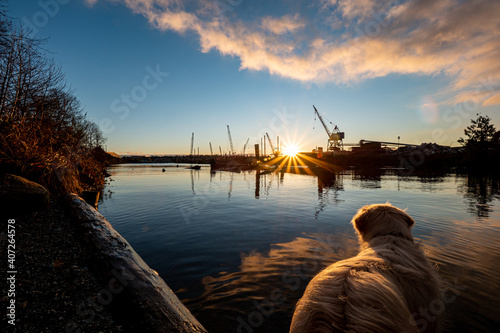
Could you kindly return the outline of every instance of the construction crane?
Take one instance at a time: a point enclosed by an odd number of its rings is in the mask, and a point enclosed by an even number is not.
[[[229,137],[230,147],[230,155],[234,154],[234,151],[232,139],[230,130],[229,125],[227,125],[228,137]]]
[[[272,154],[275,154],[273,155],[278,156],[279,152],[279,151],[275,149],[274,145],[273,145],[269,135],[266,131],[266,134],[268,141],[270,145],[271,151],[272,149]]]
[[[209,143],[211,155],[213,155],[212,145],[210,141]]]
[[[243,150],[243,155],[245,155],[246,148],[250,138],[249,137],[244,145]]]
[[[194,139],[194,131],[192,134],[191,145],[190,150],[190,154],[192,157],[193,153]]]
[[[343,146],[344,132],[340,132],[339,128],[335,125],[333,130],[331,132],[328,128],[323,118],[319,113],[313,104],[313,107],[315,111],[315,115],[317,115],[326,131],[328,135],[328,142],[327,146],[328,146],[327,150],[329,151],[333,151],[343,149]]]

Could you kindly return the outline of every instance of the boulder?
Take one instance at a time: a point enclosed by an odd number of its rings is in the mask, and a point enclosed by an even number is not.
[[[43,210],[48,207],[50,199],[50,194],[48,190],[39,184],[16,175],[8,174],[0,176],[0,201],[5,208],[0,213],[2,215],[8,217],[13,217],[31,213],[35,211]]]

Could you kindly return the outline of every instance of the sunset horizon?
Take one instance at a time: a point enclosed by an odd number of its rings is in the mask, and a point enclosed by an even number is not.
[[[313,103],[326,119],[346,133],[345,142],[355,144],[363,139],[379,141],[418,144],[430,142],[445,146],[457,146],[464,129],[477,113],[490,117],[495,124],[500,123],[500,73],[498,69],[500,28],[498,22],[500,4],[495,1],[385,1],[317,0],[307,4],[300,2],[273,3],[249,1],[208,1],[140,0],[120,1],[98,0],[75,1],[49,0],[45,2],[8,2],[7,11],[34,38],[48,38],[45,47],[65,74],[68,85],[74,90],[89,118],[97,124],[107,139],[107,150],[121,155],[190,154],[191,134],[195,132],[195,148],[202,154],[210,154],[209,143],[217,150],[230,151],[226,128],[230,125],[236,152],[242,152],[246,140],[252,148],[268,132],[274,138],[280,136],[284,143],[297,145],[300,151],[311,151],[326,144],[327,136],[312,109]]]

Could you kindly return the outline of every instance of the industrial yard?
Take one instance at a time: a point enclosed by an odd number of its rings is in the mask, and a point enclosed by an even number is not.
[[[390,168],[399,170],[404,174],[412,174],[416,172],[445,171],[459,171],[476,167],[489,168],[493,166],[498,158],[494,145],[485,151],[481,152],[479,157],[472,158],[470,153],[463,147],[442,146],[435,143],[405,143],[363,139],[356,143],[344,143],[345,134],[338,126],[330,122],[313,106],[315,119],[319,119],[326,133],[326,144],[317,146],[308,151],[301,152],[284,149],[283,141],[277,135],[275,139],[266,132],[259,142],[250,146],[248,138],[239,154],[234,147],[230,128],[227,124],[227,134],[229,145],[229,151],[224,151],[220,145],[215,151],[212,146],[212,142],[208,142],[210,149],[210,154],[199,154],[200,149],[195,147],[195,133],[192,133],[190,150],[188,154],[180,155],[164,155],[124,156],[120,159],[120,163],[150,163],[209,164],[213,170],[223,170],[227,171],[262,170],[304,173],[310,173],[321,168],[323,172],[334,172],[340,169],[355,168]]]

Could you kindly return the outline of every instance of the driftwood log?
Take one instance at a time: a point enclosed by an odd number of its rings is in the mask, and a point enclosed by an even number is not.
[[[185,306],[181,302],[160,276],[146,264],[130,245],[111,225],[103,216],[76,194],[69,194],[68,199],[70,212],[78,223],[77,230],[83,234],[83,238],[93,258],[93,266],[102,282],[103,288],[97,296],[97,308],[102,305],[108,305],[119,322],[123,323],[126,331],[135,332],[207,332],[204,328]]]

